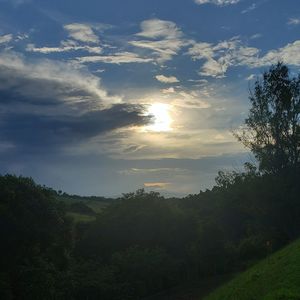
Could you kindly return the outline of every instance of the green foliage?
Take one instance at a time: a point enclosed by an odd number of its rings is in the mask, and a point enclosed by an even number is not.
[[[253,152],[260,165],[260,170],[264,172],[270,172],[275,173],[289,167],[297,167],[300,162],[300,75],[292,79],[289,73],[289,69],[281,63],[279,63],[263,74],[263,80],[257,80],[253,89],[250,94],[251,107],[248,118],[245,121],[245,126],[241,133],[235,134],[241,142]]]
[[[39,299],[43,293],[43,299],[52,299],[62,293],[56,284],[59,277],[67,270],[69,262],[69,256],[71,245],[71,225],[65,215],[64,206],[55,200],[53,191],[36,185],[32,179],[7,175],[0,177],[0,225],[1,247],[0,265],[1,275],[1,284],[5,285],[4,292],[10,295],[15,299]]]
[[[148,295],[167,288],[178,282],[176,275],[176,262],[167,254],[165,250],[157,248],[152,249],[142,248],[138,246],[134,246],[127,249],[127,250],[115,253],[112,257],[112,265],[116,268],[117,272],[118,281],[127,287],[126,291],[123,291],[123,295],[127,295],[128,299],[137,298]]]
[[[57,201],[57,195],[53,190],[38,186],[31,179],[8,176],[0,176],[0,228],[2,243],[1,252],[0,285],[3,299],[105,299],[109,300],[136,299],[147,296],[191,280],[201,280],[243,270],[257,260],[270,254],[297,237],[300,233],[299,172],[293,169],[282,174],[260,174],[249,164],[242,173],[219,173],[218,187],[181,199],[166,199],[157,193],[142,190],[125,195],[104,208],[95,216],[78,214],[90,218],[88,222],[80,222],[72,225],[66,215],[66,204]],[[89,209],[77,201],[80,211]],[[260,272],[254,272],[251,278],[260,278]]]

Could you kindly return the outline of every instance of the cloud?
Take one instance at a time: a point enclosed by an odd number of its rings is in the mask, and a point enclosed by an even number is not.
[[[288,25],[300,25],[300,18],[290,18],[288,21]]]
[[[112,130],[129,126],[138,126],[148,124],[149,118],[143,116],[143,107],[126,104],[117,104],[105,109],[101,109],[90,111],[80,114],[55,114],[48,115],[29,113],[10,113],[2,116],[1,133],[0,135],[2,140],[12,143],[20,151],[31,152],[52,151],[58,150],[64,146],[79,145],[83,142],[87,142],[91,138]]]
[[[265,55],[259,59],[251,65],[250,63],[250,66],[264,66],[274,64],[279,61],[281,60],[285,63],[290,65],[299,66],[300,66],[300,40],[297,40],[296,42],[290,43],[283,47],[275,50],[271,50]]]
[[[169,87],[171,88],[163,89],[160,91],[164,94],[171,94],[175,93],[175,89],[173,87]]]
[[[13,35],[11,34],[8,34],[0,36],[0,44],[8,43],[9,42],[13,39]]]
[[[69,36],[74,39],[81,42],[92,43],[97,44],[100,42],[98,37],[93,30],[93,29],[90,25],[79,23],[71,23],[73,24],[68,24],[63,27],[69,32]]]
[[[174,22],[157,19],[149,19],[151,20],[146,20],[141,23],[141,29],[143,30],[135,35],[139,36],[153,39],[158,38],[166,38],[170,39],[177,38],[182,36],[182,32],[180,30],[176,25]]]
[[[0,76],[1,80],[0,85],[0,89],[10,90],[16,95],[15,99],[21,99],[23,97],[33,102],[39,101],[60,101],[70,103],[84,103],[96,107],[113,103],[117,103],[122,100],[117,97],[111,97],[102,86],[99,77],[93,75],[86,70],[76,68],[70,64],[57,61],[46,60],[30,61],[25,59],[23,55],[13,52],[0,53]]]
[[[152,56],[157,62],[162,63],[169,60],[174,56],[178,54],[179,50],[188,43],[188,42],[183,39],[183,33],[177,26],[174,22],[157,19],[149,19],[151,20],[146,20],[141,23],[141,32],[136,34],[136,36],[147,39],[129,41],[129,44],[133,46],[138,48],[142,48],[150,50]]]
[[[188,170],[180,168],[131,168],[129,169],[118,171],[119,174],[126,175],[137,175],[139,176],[143,174],[145,175],[168,176],[168,175],[176,173],[177,174],[185,174],[189,172]]]
[[[162,182],[145,182],[144,185],[144,187],[148,188],[163,189],[164,189],[172,183]]]
[[[119,52],[109,55],[87,56],[85,56],[76,58],[76,60],[80,62],[81,63],[100,63],[115,64],[136,63],[149,63],[154,61],[152,58],[142,57],[135,53],[131,52]]]
[[[252,40],[258,39],[262,37],[262,34],[258,33],[254,34],[251,36],[250,37],[251,41]]]
[[[255,3],[254,3],[248,7],[241,12],[243,14],[249,13],[250,12],[256,9],[257,8],[257,4]]]
[[[196,4],[202,5],[203,4],[214,4],[220,6],[228,5],[232,4],[236,4],[240,2],[240,0],[194,0]]]
[[[280,60],[289,65],[300,66],[300,40],[295,41],[286,45],[282,48],[270,50],[263,55],[259,55],[261,51],[257,48],[244,45],[240,39],[235,37],[231,39],[214,44],[202,42],[196,43],[188,50],[188,54],[192,57],[193,60],[205,60],[199,72],[199,75],[220,78],[224,77],[229,67],[236,66],[246,66],[250,68],[254,68],[267,66],[275,64]]]
[[[171,102],[173,106],[174,105],[178,107],[186,108],[201,109],[206,109],[211,107],[210,103],[205,99],[206,97],[204,89],[200,91],[191,90],[193,91],[182,91],[177,94],[173,95],[172,94],[172,98]]]
[[[229,62],[225,59],[220,60],[216,60],[212,58],[210,58],[204,63],[200,72],[199,73],[200,75],[205,76],[210,76],[218,78],[220,78],[224,77],[226,72],[229,65]]]
[[[246,78],[244,79],[248,81],[249,81],[253,80],[257,78],[257,75],[253,74],[251,74]]]
[[[25,51],[34,52],[45,54],[58,53],[76,51],[86,51],[90,53],[94,53],[98,54],[102,53],[102,47],[97,46],[79,45],[77,42],[69,40],[67,41],[62,41],[59,47],[37,47],[33,44],[28,44]]]
[[[28,44],[26,49],[27,51],[45,54],[69,52],[84,51],[99,55],[81,56],[76,57],[76,61],[82,63],[98,63],[117,64],[140,63],[162,63],[169,60],[178,53],[181,48],[189,44],[189,42],[183,39],[183,34],[174,22],[157,19],[144,20],[141,24],[141,31],[134,35],[136,39],[130,39],[125,46],[122,51],[113,51],[116,47],[105,45],[99,45],[100,41],[93,30],[103,30],[103,25],[91,25],[76,23],[65,25],[64,27],[69,33],[69,39],[61,42],[59,46],[46,46],[38,47],[34,44]],[[106,51],[105,55],[100,55],[105,47]],[[91,43],[98,44],[94,46],[88,45]],[[142,51],[143,55],[140,54]]]
[[[179,81],[175,76],[171,76],[167,77],[169,76],[160,75],[156,75],[155,78],[159,81],[163,83],[178,83]]]
[[[213,77],[220,78],[224,77],[227,70],[230,66],[235,65],[239,65],[252,64],[256,62],[256,58],[259,52],[257,48],[245,46],[238,38],[235,37],[229,40],[220,42],[214,45],[214,44],[204,42],[196,43],[188,50],[188,54],[192,57],[193,60],[205,60],[204,64],[199,72],[200,75]]]
[[[22,56],[15,53],[0,53],[0,113],[1,117],[0,130],[0,139],[6,143],[13,145],[17,151],[31,153],[35,152],[46,153],[62,149],[66,146],[77,145],[106,132],[129,126],[139,126],[149,124],[150,118],[145,115],[145,108],[141,105],[122,103],[120,98],[109,96],[107,92],[102,86],[99,78],[84,70],[79,70],[68,64],[55,61],[28,61]]]

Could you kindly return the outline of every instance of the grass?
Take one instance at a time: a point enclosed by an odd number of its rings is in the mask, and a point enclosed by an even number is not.
[[[78,202],[82,202],[93,210],[96,214],[101,213],[102,210],[109,205],[109,201],[102,201],[98,199],[93,199],[93,197],[88,197],[72,196],[68,195],[66,196],[62,195],[57,197],[57,199],[64,202],[67,206],[68,207],[73,204]],[[86,223],[94,221],[97,217],[89,214],[88,214],[70,211],[67,211],[67,215],[73,219],[75,223]]]
[[[70,205],[77,202],[82,202],[92,209],[97,213],[100,213],[103,209],[109,205],[109,202],[106,201],[94,200],[87,199],[86,197],[82,197],[76,196],[77,197],[67,196],[60,196],[57,198],[61,201],[62,201],[68,205]]]
[[[86,223],[94,221],[97,218],[94,216],[88,215],[77,213],[71,212],[67,212],[67,216],[71,217],[74,221],[76,223]]]
[[[210,292],[223,283],[228,281],[233,275],[219,275],[221,276],[216,276],[209,278],[198,280],[192,282],[186,283],[177,287],[172,288],[168,290],[146,298],[143,298],[143,300],[196,300],[201,299]]]
[[[204,300],[300,300],[300,240],[298,240],[267,258],[251,268],[247,271],[239,275],[230,282],[219,288],[203,299]]]

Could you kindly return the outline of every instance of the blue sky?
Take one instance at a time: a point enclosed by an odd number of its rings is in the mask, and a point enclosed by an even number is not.
[[[297,74],[300,64],[300,5],[298,0],[126,0],[45,1],[39,0],[0,0],[0,161],[0,171],[31,176],[38,182],[69,193],[115,196],[141,188],[156,190],[166,195],[187,195],[212,186],[218,170],[240,169],[246,160],[252,159],[248,152],[232,137],[232,131],[242,124],[248,112],[248,91],[261,73],[279,60],[284,61]]]

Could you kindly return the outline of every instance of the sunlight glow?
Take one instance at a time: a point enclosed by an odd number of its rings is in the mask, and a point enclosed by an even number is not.
[[[154,119],[153,123],[145,128],[148,131],[162,132],[171,131],[172,129],[171,127],[172,119],[170,115],[170,105],[161,103],[152,103],[148,110],[148,115],[152,115]]]

